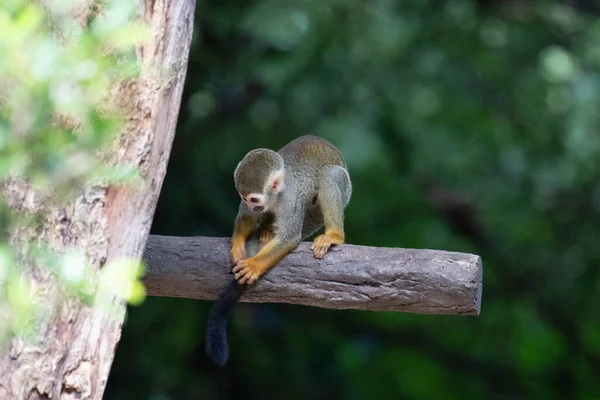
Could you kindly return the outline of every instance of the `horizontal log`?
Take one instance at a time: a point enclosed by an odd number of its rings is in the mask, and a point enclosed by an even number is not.
[[[446,314],[479,315],[482,290],[482,266],[480,257],[472,254],[435,250],[426,250],[359,246],[346,244],[335,247],[321,260],[315,258],[310,250],[310,243],[304,241],[278,265],[264,275],[242,295],[240,301],[260,303],[264,302],[298,304],[333,309],[352,309],[408,312],[426,314]],[[230,242],[229,238],[204,237],[178,237],[150,235],[144,255],[147,268],[144,280],[148,296],[177,297],[206,300],[215,300],[220,290],[232,279],[231,266],[228,260]]]

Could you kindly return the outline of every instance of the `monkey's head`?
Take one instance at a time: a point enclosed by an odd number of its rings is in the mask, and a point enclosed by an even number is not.
[[[267,149],[256,149],[249,152],[238,164],[234,173],[234,180],[236,189],[249,210],[254,213],[266,212],[274,206],[278,194],[282,191],[284,184],[284,163],[283,159],[277,152]]]

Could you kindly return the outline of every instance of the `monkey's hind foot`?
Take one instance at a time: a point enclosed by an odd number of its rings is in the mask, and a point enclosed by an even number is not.
[[[260,246],[262,247],[265,245],[275,237],[275,235],[272,229],[265,228],[267,229],[262,229],[260,232],[259,238]]]
[[[262,263],[258,262],[252,258],[248,258],[239,261],[233,269],[234,274],[234,278],[241,284],[252,284],[262,275],[264,271],[264,267]]]
[[[321,259],[328,252],[329,248],[333,245],[343,244],[344,241],[339,233],[332,232],[320,235],[315,238],[311,247],[313,251],[315,257]]]

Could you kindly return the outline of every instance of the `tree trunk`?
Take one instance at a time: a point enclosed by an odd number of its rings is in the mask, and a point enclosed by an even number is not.
[[[151,27],[151,38],[137,53],[142,66],[140,78],[121,84],[113,91],[111,102],[125,109],[128,123],[120,138],[113,162],[138,166],[142,176],[142,185],[87,188],[74,202],[59,208],[50,207],[37,198],[34,190],[25,181],[11,180],[2,190],[9,204],[21,210],[43,210],[45,217],[44,230],[33,232],[23,227],[14,229],[11,240],[14,248],[25,249],[28,238],[35,237],[43,244],[58,250],[75,248],[84,252],[96,269],[108,262],[125,257],[139,259],[143,252],[166,169],[174,133],[186,73],[193,26],[194,0],[147,0],[139,2],[140,14]],[[0,399],[101,399],[119,338],[126,305],[113,297],[109,313],[103,309],[91,308],[73,300],[60,303],[48,319],[36,330],[42,339],[35,343],[16,338],[9,343],[6,353],[0,354]],[[34,289],[40,298],[52,298],[59,290],[52,279],[34,266],[27,266]]]

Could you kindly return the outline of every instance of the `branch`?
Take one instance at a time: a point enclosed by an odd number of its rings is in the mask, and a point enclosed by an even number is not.
[[[409,312],[427,314],[456,314],[479,315],[482,289],[482,265],[479,255],[444,251],[370,247],[344,244],[333,248],[322,260],[315,259],[310,249],[310,243],[301,244],[278,265],[264,275],[243,294],[240,301],[299,304],[332,309],[352,309]],[[143,258],[148,265],[144,281],[149,296],[178,297],[206,300],[216,300],[219,291],[232,279],[229,257],[230,240],[226,238],[198,237],[177,237],[150,235]]]

